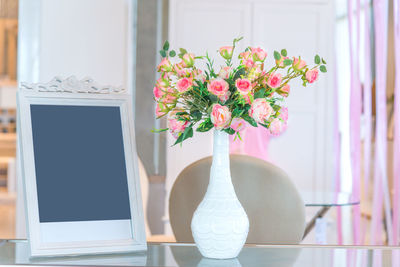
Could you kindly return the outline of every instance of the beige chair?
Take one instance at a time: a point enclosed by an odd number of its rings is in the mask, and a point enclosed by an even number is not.
[[[250,224],[249,234],[246,243],[261,244],[297,244],[302,240],[305,226],[305,207],[303,201],[294,185],[284,171],[272,164],[253,157],[242,155],[231,155],[231,174],[236,193],[249,218]],[[172,188],[169,201],[169,216],[172,228],[177,242],[193,242],[190,226],[193,213],[205,194],[209,179],[212,157],[206,157],[186,167],[179,175]]]

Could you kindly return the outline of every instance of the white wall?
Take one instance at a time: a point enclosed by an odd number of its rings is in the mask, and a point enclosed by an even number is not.
[[[67,77],[73,75],[79,79],[89,76],[100,84],[108,85],[123,86],[132,92],[133,68],[132,62],[134,54],[134,48],[132,44],[132,15],[134,1],[125,0],[20,0],[19,13],[19,27],[18,72],[19,82],[48,82],[55,76]],[[21,180],[19,175],[17,209],[17,237],[22,238],[26,236],[23,215],[23,200]]]
[[[41,10],[40,43],[40,81],[48,81],[56,75],[66,76],[75,75],[79,78],[89,76],[102,84],[127,85],[127,66],[128,14],[125,0],[42,0]]]

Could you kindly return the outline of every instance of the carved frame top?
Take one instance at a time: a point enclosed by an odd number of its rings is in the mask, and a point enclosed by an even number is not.
[[[29,91],[40,92],[54,92],[77,93],[82,93],[105,94],[109,94],[113,93],[115,94],[126,93],[126,89],[121,86],[117,87],[106,85],[108,86],[99,85],[92,79],[88,77],[78,80],[75,76],[71,76],[65,79],[55,76],[50,82],[46,83],[29,83],[21,82],[21,89]]]

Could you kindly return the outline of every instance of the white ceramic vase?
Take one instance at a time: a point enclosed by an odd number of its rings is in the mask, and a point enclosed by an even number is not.
[[[192,233],[196,244],[199,250],[204,257],[216,259],[224,259],[235,258],[240,252],[247,238],[249,227],[249,221],[246,213],[237,197],[231,180],[229,154],[229,134],[218,130],[214,130],[213,155],[209,184],[204,198],[194,213],[191,224]]]

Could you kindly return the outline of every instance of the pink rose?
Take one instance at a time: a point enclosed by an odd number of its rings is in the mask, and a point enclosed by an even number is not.
[[[178,72],[183,70],[184,68],[182,64],[182,62],[180,62],[172,65],[174,66],[172,67],[173,71]]]
[[[173,66],[172,67],[172,63],[166,58],[163,58],[159,65],[157,67],[158,72],[162,71],[163,72],[167,72],[171,71]]]
[[[267,56],[267,54],[263,49],[258,47],[259,48],[251,48],[251,51],[253,55],[253,59],[256,61],[260,61],[263,62]]]
[[[312,70],[308,70],[305,75],[308,82],[311,83],[312,83],[317,80],[319,72],[318,73],[318,69],[310,69]]]
[[[220,78],[218,78],[213,80],[208,84],[207,88],[209,92],[213,94],[218,96],[222,96],[226,94],[229,89],[229,84],[224,80]]]
[[[268,101],[264,98],[257,98],[259,99],[255,99],[251,106],[249,110],[249,116],[253,118],[256,122],[261,123],[265,123],[266,119],[267,121],[271,115],[273,111],[273,110]]]
[[[276,88],[280,86],[282,79],[282,75],[279,73],[274,72],[270,74],[267,81],[268,86],[270,86],[272,88]]]
[[[288,118],[288,108],[286,107],[281,107],[281,109],[279,111],[280,114],[279,117],[280,118],[284,121],[282,122],[287,122]]]
[[[249,51],[244,51],[246,52],[243,52],[239,54],[239,58],[242,59],[246,60],[250,58],[251,55]]]
[[[194,61],[195,57],[194,54],[190,53],[186,53],[182,58],[182,62],[181,63],[184,68],[189,68],[193,66],[194,65]]]
[[[300,59],[300,58],[293,57],[293,68],[297,70],[301,70],[302,69],[306,66],[306,62],[305,61]]]
[[[252,87],[252,86],[251,82],[247,79],[240,79],[240,78],[236,80],[235,85],[237,89],[241,95],[246,95],[251,91]]]
[[[178,81],[176,85],[177,86],[177,90],[181,93],[188,91],[192,86],[192,79],[187,78],[183,78],[179,80]]]
[[[285,131],[287,127],[288,123],[288,108],[286,107],[281,107],[281,109],[279,111],[279,117],[282,121],[282,130],[281,132]]]
[[[251,91],[251,93],[246,95],[242,95],[242,97],[246,100],[244,101],[248,104],[251,104],[251,101],[250,94],[253,98],[254,96],[254,95]]]
[[[167,112],[163,111],[163,105],[161,103],[157,103],[156,108],[156,112],[155,110],[156,116],[157,118],[165,115],[166,113]]]
[[[286,97],[289,95],[290,91],[290,86],[289,84],[285,84],[279,91],[280,92],[278,92],[281,96]]]
[[[176,74],[178,78],[187,77],[190,75],[189,71],[187,69],[184,69],[177,71]]]
[[[169,71],[171,72],[164,72],[162,76],[163,79],[168,79],[169,81],[171,77],[175,75],[173,71]]]
[[[231,112],[230,112],[228,107],[220,105],[221,104],[215,104],[212,106],[211,119],[211,120],[217,130],[220,130],[225,128],[229,125],[231,118]]]
[[[189,123],[188,121],[178,120],[178,118],[175,113],[182,112],[185,110],[175,109],[169,115],[168,120],[167,122],[170,133],[172,134],[174,138],[178,138],[180,133],[183,133],[185,129]]]
[[[233,47],[231,46],[224,46],[220,48],[219,51],[220,54],[223,58],[228,60],[232,58],[233,52]]]
[[[282,133],[284,129],[284,126],[282,122],[279,118],[274,118],[271,122],[268,129],[272,135],[278,135]]]
[[[245,129],[246,127],[246,123],[243,119],[239,118],[233,118],[231,123],[230,127],[237,132],[239,132]]]
[[[155,99],[158,100],[163,97],[165,93],[164,92],[163,90],[156,86],[153,89],[153,94]]]
[[[179,62],[181,63],[177,63],[173,65],[173,70],[178,78],[185,77],[189,76],[190,72],[186,69],[183,66],[183,62]]]
[[[156,85],[156,86],[161,88],[164,89],[168,88],[169,86],[169,79],[166,79],[162,77],[161,77],[157,80]]]
[[[219,98],[222,102],[226,102],[229,98],[231,94],[231,92],[227,91],[225,95],[221,96],[219,96]]]
[[[253,67],[254,65],[254,61],[251,59],[245,59],[247,60],[243,60],[243,65],[244,63],[245,67],[249,69]]]
[[[166,104],[170,104],[175,102],[176,101],[176,97],[175,92],[173,89],[174,88],[167,88],[166,92],[165,92],[163,97],[162,99],[162,103]]]
[[[230,75],[231,69],[231,67],[227,66],[222,68],[221,69],[218,76],[223,79],[228,79]]]

